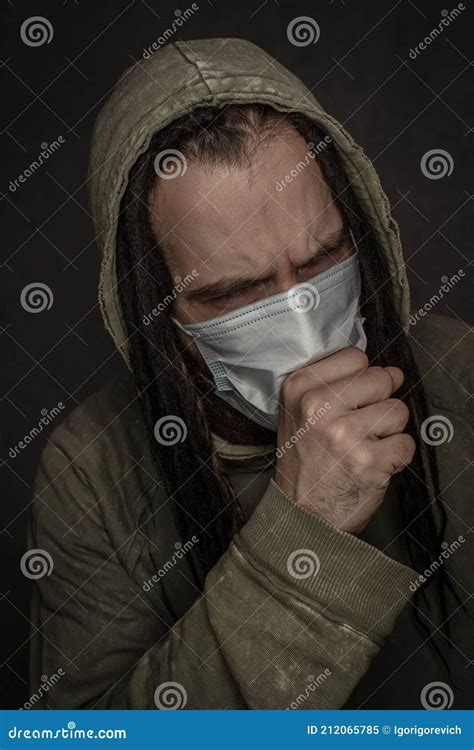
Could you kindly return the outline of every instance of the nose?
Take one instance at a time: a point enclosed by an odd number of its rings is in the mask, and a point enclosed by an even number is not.
[[[294,266],[293,266],[288,257],[285,257],[279,265],[272,280],[272,289],[267,291],[268,295],[273,295],[288,291],[300,282],[298,275],[298,269]]]

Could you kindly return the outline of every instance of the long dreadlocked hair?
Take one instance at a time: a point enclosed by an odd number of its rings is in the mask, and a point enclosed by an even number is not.
[[[242,524],[243,518],[214,446],[203,403],[203,395],[193,384],[193,375],[168,308],[144,328],[142,319],[172,292],[174,284],[163,253],[152,231],[148,200],[157,180],[155,158],[167,149],[177,149],[187,159],[210,165],[221,164],[238,169],[250,163],[253,150],[268,135],[283,128],[295,129],[309,144],[318,144],[327,134],[311,120],[298,113],[283,114],[262,103],[223,107],[201,107],[175,121],[154,135],[147,150],[138,159],[130,173],[128,186],[122,201],[117,236],[117,274],[120,303],[128,331],[128,352],[158,474],[169,498],[178,530],[184,539],[200,538],[190,558],[197,586],[202,587],[206,574],[226,550],[232,537]],[[433,448],[420,439],[420,425],[428,415],[425,393],[413,355],[393,303],[389,271],[371,230],[356,200],[336,148],[326,139],[327,147],[314,153],[347,227],[352,230],[358,246],[362,282],[361,305],[368,342],[367,349],[370,364],[382,366],[397,364],[405,374],[404,384],[398,395],[409,406],[410,418],[406,431],[414,438],[417,448],[412,464],[397,477],[403,501],[400,506],[399,530],[413,568],[421,573],[440,554],[446,523],[446,514],[441,500],[436,458]],[[416,593],[430,613],[428,618],[417,605],[415,616],[425,634],[432,634],[427,621],[439,620],[443,632],[448,636],[446,597],[448,593],[459,599],[442,565],[428,583],[435,588],[434,613],[424,587]],[[186,440],[164,448],[153,437],[156,420],[171,414],[183,420],[188,427]],[[431,643],[446,665],[436,642]]]

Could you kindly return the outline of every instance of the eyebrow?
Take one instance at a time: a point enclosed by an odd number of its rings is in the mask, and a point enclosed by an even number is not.
[[[267,280],[271,277],[271,273],[265,272],[256,277],[249,277],[244,275],[229,277],[223,277],[217,281],[208,283],[194,289],[191,289],[185,294],[189,300],[208,300],[215,298],[232,294],[245,289],[250,289]],[[334,252],[340,249],[345,242],[350,238],[349,232],[344,226],[340,229],[327,235],[324,240],[318,241],[318,247],[313,252],[310,258],[300,265],[299,268],[304,268],[310,265],[321,256]]]

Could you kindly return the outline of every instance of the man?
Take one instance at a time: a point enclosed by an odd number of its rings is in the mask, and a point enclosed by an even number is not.
[[[32,687],[61,667],[65,674],[46,696],[51,708],[340,708],[366,674],[369,679],[361,705],[421,649],[425,673],[418,674],[410,698],[396,699],[416,708],[430,677],[442,676],[450,692],[452,668],[460,678],[447,623],[466,597],[462,576],[462,549],[421,585],[418,577],[466,527],[468,497],[464,476],[467,433],[465,394],[456,383],[468,374],[463,324],[437,318],[422,323],[408,342],[409,297],[398,232],[371,164],[342,128],[324,112],[304,85],[257,47],[243,40],[216,39],[173,44],[126,72],[97,120],[92,146],[90,170],[91,203],[102,253],[100,301],[105,323],[128,366],[128,372],[70,414],[53,435],[38,471],[31,546],[47,550],[55,563],[52,574],[39,580],[32,613],[38,630],[32,650]],[[445,494],[441,502],[437,459],[426,431],[430,424],[424,384],[429,385],[429,409],[454,426],[455,441],[443,445],[438,457]],[[404,630],[381,649],[403,609]],[[453,378],[446,389],[445,367]]]

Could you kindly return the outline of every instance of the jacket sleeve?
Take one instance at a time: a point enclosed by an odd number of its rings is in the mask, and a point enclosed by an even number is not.
[[[167,621],[164,609],[152,607],[139,584],[121,563],[100,513],[101,500],[91,481],[71,463],[56,464],[53,472],[44,457],[37,478],[29,547],[49,554],[50,566],[37,580],[33,606],[33,634],[31,665],[31,706],[58,709],[90,708],[283,709],[335,709],[342,706],[380,648],[409,597],[413,571],[354,536],[340,531],[295,506],[272,480],[255,511],[206,578],[205,590],[178,622]]]

